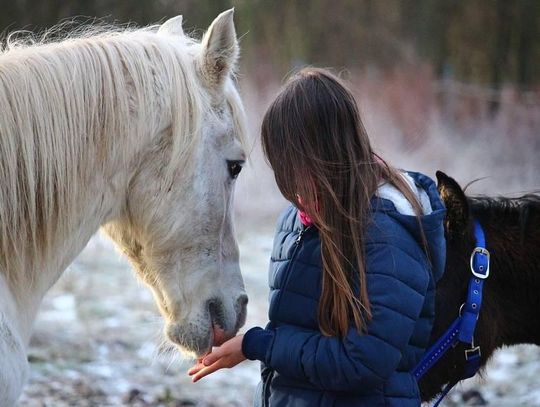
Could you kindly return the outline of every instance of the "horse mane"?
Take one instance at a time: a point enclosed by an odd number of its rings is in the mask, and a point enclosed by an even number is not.
[[[530,193],[517,197],[510,197],[500,196],[496,197],[480,196],[474,196],[468,197],[468,201],[474,216],[477,216],[487,220],[496,219],[498,223],[508,221],[519,227],[520,234],[522,238],[524,237],[528,226],[533,217],[540,215],[540,194],[536,193]]]
[[[203,112],[210,111],[208,98],[202,91],[192,59],[199,43],[187,36],[158,35],[156,27],[115,29],[95,27],[88,27],[57,41],[50,42],[47,32],[40,41],[9,37],[0,53],[0,205],[0,271],[12,282],[19,278],[18,274],[29,273],[50,259],[59,239],[77,228],[74,214],[83,199],[98,199],[102,197],[89,197],[84,193],[96,172],[113,179],[115,174],[107,174],[106,160],[121,160],[129,156],[130,150],[149,142],[149,135],[166,132],[164,139],[170,150],[170,170],[185,168],[189,160],[185,160],[196,144]],[[226,97],[236,120],[241,104],[237,94],[226,90]],[[159,128],[164,115],[172,127],[164,129]],[[243,134],[242,123],[235,123]]]

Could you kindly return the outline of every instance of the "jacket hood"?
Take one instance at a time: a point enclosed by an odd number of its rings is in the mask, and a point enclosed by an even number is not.
[[[422,246],[423,244],[420,224],[425,235],[428,247],[429,256],[435,281],[439,280],[444,272],[446,251],[446,247],[444,233],[444,218],[446,210],[437,190],[437,186],[433,180],[427,176],[423,174],[415,172],[408,172],[406,173],[414,183],[418,190],[418,194],[424,210],[424,214],[420,218],[420,223],[416,216],[403,209],[402,201],[398,198],[396,199],[387,194],[376,195],[372,200],[373,211],[382,212],[398,221]]]

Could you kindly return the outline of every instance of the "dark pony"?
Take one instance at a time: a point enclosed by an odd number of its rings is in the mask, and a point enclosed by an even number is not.
[[[526,343],[540,345],[540,195],[528,194],[518,198],[476,196],[468,197],[454,179],[439,171],[437,175],[439,193],[447,209],[445,224],[447,243],[447,257],[445,274],[437,286],[436,297],[436,315],[430,344],[434,342],[446,329],[457,316],[461,305],[464,301],[470,276],[469,258],[475,245],[472,220],[477,219],[485,229],[487,249],[491,252],[490,274],[484,285],[482,306],[475,334],[475,344],[481,346],[481,364],[483,368],[496,349],[505,346]],[[464,351],[466,347],[460,344],[448,352],[420,381],[422,400],[427,402],[437,395],[445,384],[458,382],[464,367]]]

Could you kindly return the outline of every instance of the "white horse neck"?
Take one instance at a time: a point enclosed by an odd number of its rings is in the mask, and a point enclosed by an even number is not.
[[[16,320],[18,330],[25,344],[29,341],[33,324],[43,297],[49,289],[60,277],[63,272],[82,250],[101,225],[118,214],[124,201],[128,183],[130,165],[122,166],[122,162],[115,161],[111,159],[99,165],[116,173],[110,179],[106,176],[111,171],[102,172],[97,170],[92,178],[85,179],[84,187],[78,190],[78,199],[72,201],[73,207],[64,207],[65,215],[70,217],[69,223],[61,233],[49,237],[55,242],[55,250],[51,251],[50,255],[42,257],[43,263],[30,262],[32,270],[24,270],[25,278],[19,280],[27,283],[17,285],[9,284],[18,314]],[[128,154],[124,156],[128,161],[135,158],[136,154]],[[11,297],[5,297],[7,302]],[[4,283],[6,279],[1,276]]]
[[[32,324],[43,296],[101,225],[118,215],[125,204],[129,181],[150,141],[164,131],[172,131],[172,156],[179,160],[185,159],[182,153],[191,142],[187,135],[197,134],[199,104],[195,74],[180,40],[172,47],[171,40],[146,31],[135,31],[68,41],[64,43],[11,50],[0,54],[0,64],[4,86],[0,86],[0,109],[3,113],[0,123],[0,155],[3,167],[0,176],[0,218],[11,221],[0,224],[0,271],[8,282],[19,311],[20,332],[25,342],[29,340]],[[11,250],[11,258],[5,255]]]

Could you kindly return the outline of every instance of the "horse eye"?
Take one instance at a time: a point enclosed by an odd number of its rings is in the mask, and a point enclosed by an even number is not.
[[[236,179],[241,171],[242,169],[243,161],[233,160],[227,160],[227,165],[229,173],[231,177],[231,178]]]

